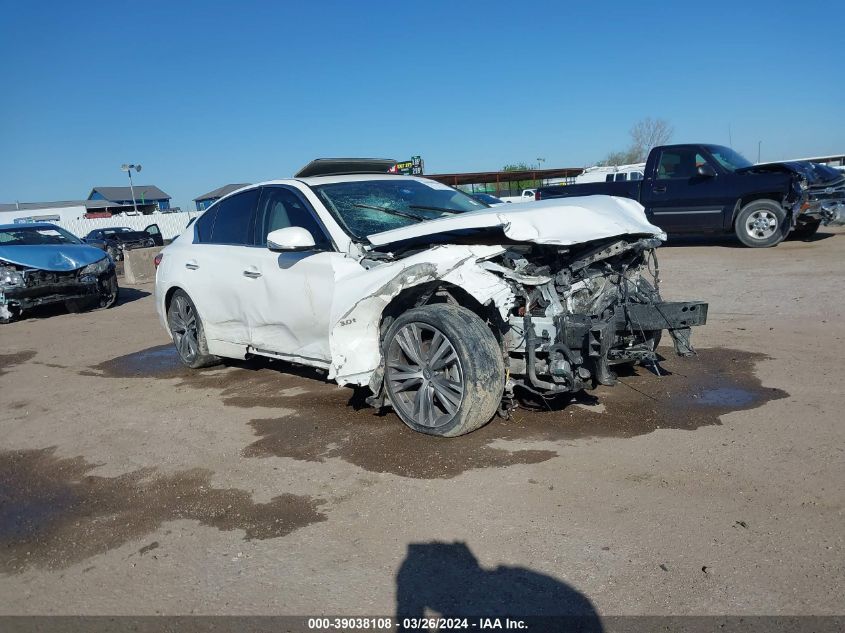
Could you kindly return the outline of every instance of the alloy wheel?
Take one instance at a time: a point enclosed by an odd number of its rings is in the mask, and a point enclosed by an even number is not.
[[[769,238],[776,232],[778,225],[778,221],[776,215],[770,211],[763,209],[750,213],[746,222],[746,230],[749,236],[757,240],[764,240]]]
[[[428,324],[414,322],[406,325],[396,332],[388,346],[385,376],[390,388],[392,402],[402,416],[421,426],[436,428],[449,423],[459,410],[464,396],[464,382],[461,364],[454,346],[440,330]]]
[[[170,326],[176,348],[183,361],[190,363],[194,361],[199,353],[198,336],[198,326],[195,310],[187,298],[178,294],[174,299],[173,308],[170,315]]]

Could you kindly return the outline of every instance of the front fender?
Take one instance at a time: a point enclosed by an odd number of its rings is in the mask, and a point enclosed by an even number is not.
[[[366,385],[381,362],[380,327],[384,310],[402,291],[434,281],[444,281],[460,287],[483,305],[492,302],[505,320],[515,301],[512,289],[504,280],[479,266],[478,262],[503,252],[501,246],[478,246],[448,245],[433,248],[406,259],[376,267],[352,278],[337,279],[333,323],[330,332],[331,363],[328,377],[342,384]]]

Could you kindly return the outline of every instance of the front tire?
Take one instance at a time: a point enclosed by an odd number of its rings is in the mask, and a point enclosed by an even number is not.
[[[746,246],[758,248],[775,246],[785,238],[789,231],[788,223],[785,212],[781,205],[771,200],[758,200],[748,204],[740,210],[735,222],[735,232],[739,240]]]
[[[167,312],[168,325],[180,360],[184,365],[194,369],[210,366],[220,362],[219,357],[209,354],[201,319],[192,300],[183,290],[177,288],[172,297]]]
[[[117,303],[119,296],[119,287],[116,272],[113,271],[106,281],[101,282],[100,293],[99,307],[105,309],[113,307]]]
[[[432,304],[409,310],[396,319],[386,333],[383,343],[385,362],[385,389],[395,411],[405,424],[415,431],[443,437],[454,437],[474,431],[490,421],[500,404],[505,382],[505,370],[501,349],[492,332],[478,316],[465,308],[444,304]]]

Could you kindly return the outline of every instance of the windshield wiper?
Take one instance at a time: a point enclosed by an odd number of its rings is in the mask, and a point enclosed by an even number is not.
[[[433,206],[417,205],[408,205],[410,209],[415,209],[437,211],[452,214],[457,214],[463,212],[459,210]]]
[[[351,206],[359,208],[371,209],[383,212],[389,214],[412,219],[419,221],[426,221],[428,218],[385,207],[381,207],[374,205],[356,203]]]

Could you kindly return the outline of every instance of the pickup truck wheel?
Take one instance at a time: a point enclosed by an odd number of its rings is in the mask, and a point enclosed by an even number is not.
[[[220,363],[218,356],[209,355],[201,319],[192,300],[183,290],[176,290],[173,295],[167,311],[167,321],[180,361],[187,366],[195,369],[209,366]]]
[[[735,232],[739,240],[745,245],[751,247],[768,247],[775,246],[785,238],[789,230],[786,219],[786,215],[781,205],[769,200],[759,200],[750,203],[741,209],[735,221]]]
[[[501,400],[505,382],[505,372],[501,349],[491,331],[479,317],[467,309],[445,304],[433,304],[409,310],[396,319],[386,333],[383,343],[385,362],[385,389],[394,409],[403,422],[413,430],[432,435],[452,437],[468,433],[486,424],[494,415]]]

